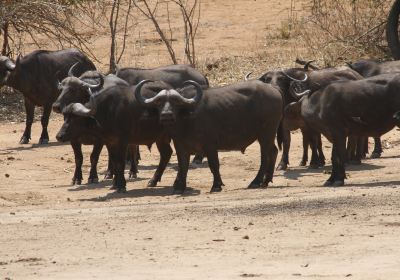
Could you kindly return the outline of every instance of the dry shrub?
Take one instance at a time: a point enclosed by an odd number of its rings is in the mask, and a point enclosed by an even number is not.
[[[385,24],[392,0],[309,0],[306,6],[309,12],[309,16],[304,17],[296,24],[296,34],[299,41],[307,50],[307,56],[317,60],[322,64],[327,65],[335,65],[340,62],[362,58],[380,58],[388,55],[388,50],[385,35]]]

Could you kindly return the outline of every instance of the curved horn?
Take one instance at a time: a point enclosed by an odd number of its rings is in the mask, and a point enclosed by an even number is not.
[[[7,59],[5,63],[6,68],[11,71],[13,71],[15,69],[16,65],[17,64],[15,64],[9,59]]]
[[[249,81],[249,78],[252,73],[253,72],[250,72],[246,74],[245,77],[245,81]]]
[[[100,74],[99,76],[100,80],[100,83],[93,85],[81,80],[82,84],[88,88],[94,90],[98,90],[102,88],[104,84],[104,79],[103,75]]]
[[[22,57],[20,53],[17,57],[15,65],[19,65],[20,63],[21,57]]]
[[[304,73],[305,76],[303,80],[296,79],[287,74],[285,71],[281,71],[282,74],[285,75],[285,76],[293,81],[298,82],[303,82],[307,81],[308,77],[306,73]]]
[[[345,62],[347,66],[351,69],[353,69],[352,62]]]
[[[191,85],[195,87],[196,89],[196,93],[195,97],[191,98],[186,98],[179,94],[182,98],[182,100],[185,104],[192,105],[196,105],[201,99],[203,95],[203,91],[201,86],[196,82],[192,80],[188,80],[183,83],[183,86],[187,85]]]
[[[312,62],[313,64],[314,60],[311,60],[307,62],[306,63],[304,66],[304,70],[308,70],[308,69]]]
[[[302,97],[310,93],[312,91],[308,89],[302,92],[297,92],[295,88],[295,83],[291,83],[289,89],[290,92],[293,97],[297,100],[298,100]]]
[[[115,74],[118,78],[118,75],[120,71],[120,69],[118,65],[115,65]]]
[[[144,106],[149,105],[148,100],[144,98],[141,94],[141,90],[144,84],[151,82],[154,82],[151,80],[143,80],[137,84],[136,88],[134,93],[135,95],[136,100],[138,101],[140,105]],[[154,99],[155,97],[154,97],[150,99]],[[154,100],[149,100],[152,101]]]
[[[77,64],[78,66],[79,62],[77,62],[71,66],[68,72],[68,76],[71,77],[75,77],[73,73],[73,71]]]
[[[90,109],[80,103],[72,103],[65,107],[63,111],[63,114],[68,113],[70,113],[78,116],[87,117],[94,115],[94,113],[93,109]]]

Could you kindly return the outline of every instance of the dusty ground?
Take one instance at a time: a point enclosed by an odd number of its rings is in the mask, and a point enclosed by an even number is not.
[[[241,279],[245,278],[272,279],[397,279],[400,272],[400,224],[399,131],[395,130],[384,137],[386,148],[382,159],[366,160],[362,166],[349,166],[347,186],[340,188],[325,188],[320,186],[328,176],[324,171],[330,171],[330,162],[325,169],[313,170],[297,167],[301,153],[299,132],[293,135],[290,171],[276,173],[273,184],[267,189],[247,190],[246,186],[254,177],[259,165],[258,145],[254,144],[243,154],[236,152],[220,152],[222,178],[226,186],[221,194],[209,194],[212,178],[207,165],[189,171],[188,190],[184,196],[171,196],[171,186],[175,177],[176,159],[174,155],[159,187],[150,189],[145,187],[157,164],[158,154],[155,148],[150,153],[143,147],[139,178],[128,182],[126,195],[113,195],[109,189],[110,181],[104,181],[96,185],[69,186],[74,166],[71,147],[55,143],[55,135],[62,122],[61,117],[53,117],[50,126],[51,143],[47,146],[19,145],[18,141],[23,131],[24,123],[0,122],[0,279]],[[290,1],[231,0],[227,1],[204,0],[208,13],[204,13],[206,30],[201,32],[199,39],[202,59],[238,55],[258,47],[260,38],[269,28],[276,27],[287,17]],[[143,56],[130,56],[125,64],[152,66],[167,61],[161,46],[142,49]],[[275,61],[288,63],[283,47],[270,50]],[[40,122],[35,122],[31,142],[37,143],[40,133]],[[87,180],[89,147],[85,147],[84,175]],[[101,172],[105,172],[106,158],[105,152],[98,167]],[[226,79],[242,79],[226,70]],[[327,159],[330,153],[329,144],[325,141]],[[94,42],[94,47],[102,49],[98,42]]]
[[[0,125],[0,265],[0,279],[149,279],[238,279],[252,277],[263,279],[341,279],[347,277],[351,279],[397,279],[400,272],[400,193],[398,172],[399,158],[398,140],[400,133],[395,130],[385,137],[387,148],[382,159],[366,160],[362,166],[350,167],[347,186],[340,188],[325,188],[320,186],[327,176],[323,170],[310,170],[298,167],[296,163],[300,160],[300,133],[295,133],[291,156],[292,165],[289,171],[276,173],[273,184],[267,189],[247,190],[246,186],[255,175],[259,163],[258,144],[253,144],[244,155],[237,152],[220,152],[222,176],[226,186],[221,194],[208,194],[212,178],[206,165],[189,171],[188,190],[184,196],[170,196],[177,161],[174,156],[158,188],[146,188],[146,183],[154,171],[158,157],[156,150],[150,153],[142,147],[139,179],[128,182],[126,195],[113,195],[109,189],[110,181],[92,185],[70,186],[74,163],[71,148],[54,142],[54,136],[62,121],[58,119],[52,121],[50,129],[52,142],[47,146],[16,144],[23,130],[23,123]],[[33,143],[40,136],[39,122],[34,124]],[[87,179],[89,147],[86,147],[84,172]],[[103,154],[99,170],[105,171],[107,156]]]

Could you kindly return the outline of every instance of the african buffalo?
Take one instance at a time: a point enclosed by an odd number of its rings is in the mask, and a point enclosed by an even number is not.
[[[271,86],[259,81],[244,82],[228,86],[203,90],[199,84],[194,81],[188,81],[184,84],[195,86],[182,89],[183,90],[164,88],[153,98],[143,97],[141,90],[142,86],[149,81],[145,80],[138,85],[135,91],[136,98],[143,108],[156,109],[159,115],[159,120],[173,140],[177,155],[179,168],[174,185],[174,194],[181,194],[185,191],[190,154],[201,153],[207,156],[210,169],[214,177],[211,192],[217,192],[222,190],[223,183],[219,171],[218,150],[236,150],[243,151],[257,139],[261,149],[261,165],[256,177],[250,184],[249,188],[265,186],[272,181],[277,152],[274,141],[282,114],[282,98],[278,90]]]
[[[168,65],[151,69],[131,68],[133,67],[117,69],[116,76],[124,80],[131,85],[137,85],[140,81],[145,80],[156,80],[165,82],[175,88],[182,87],[183,83],[188,80],[192,80],[197,82],[204,88],[208,88],[209,84],[208,79],[202,74],[194,68],[188,65]]]
[[[192,80],[196,82],[201,85],[204,89],[209,87],[209,82],[207,78],[201,73],[190,65],[178,64],[180,65],[168,65],[150,69],[134,68],[133,67],[121,68],[122,69],[117,68],[116,76],[126,81],[131,85],[137,85],[140,81],[145,80],[149,80],[162,81],[167,83],[174,88],[178,88],[182,87],[183,83],[188,80]],[[192,162],[196,164],[201,164],[203,159],[203,155],[196,154]]]
[[[61,92],[58,98],[53,104],[53,111],[61,114],[65,107],[72,103],[80,103],[85,104],[90,100],[90,96],[97,93],[106,88],[117,86],[129,86],[126,82],[112,74],[110,74],[104,77],[102,74],[97,71],[88,71],[82,74],[79,78],[74,76],[73,70],[76,66],[76,63],[70,70],[67,78],[66,78],[58,85]],[[82,180],[82,170],[83,156],[81,148],[81,144],[89,145],[93,145],[92,153],[90,157],[91,165],[90,173],[88,183],[98,183],[97,166],[100,153],[104,145],[102,139],[89,131],[78,135],[78,137],[70,139],[71,145],[73,149],[75,158],[75,172],[72,180],[72,184],[81,184]],[[136,178],[137,170],[136,160],[132,160],[129,176],[131,178]],[[109,164],[105,178],[111,180],[113,172],[110,158],[109,160]],[[134,159],[136,159],[136,154],[134,154]],[[135,146],[133,150],[135,152]]]
[[[307,90],[313,92],[322,88],[335,81],[342,80],[352,80],[363,79],[358,73],[350,69],[343,69],[329,68],[313,71],[306,68],[294,68],[278,71],[271,71],[267,72],[257,79],[263,82],[278,87],[283,96],[284,107],[299,99],[295,94],[300,86],[303,90]],[[300,127],[292,127],[292,129],[301,128],[303,135],[303,156],[300,165],[305,165],[308,157],[307,152],[308,144],[311,144],[312,152],[312,158],[310,164],[311,167],[316,167],[324,164],[325,162],[320,136],[314,133],[312,127],[305,127],[304,124]],[[277,168],[279,170],[286,170],[289,163],[289,152],[291,139],[289,127],[294,125],[289,123],[294,119],[288,119],[285,115],[281,124],[282,138],[278,137],[278,141],[283,141],[283,152],[281,160]],[[248,80],[249,74],[246,77]]]
[[[49,139],[47,128],[52,104],[56,99],[59,94],[57,87],[57,81],[61,80],[67,76],[68,71],[73,64],[80,62],[76,69],[76,73],[80,74],[88,70],[95,70],[96,68],[92,62],[83,54],[75,49],[69,49],[65,50],[57,51],[37,50],[23,57],[18,57],[15,63],[9,58],[4,56],[0,56],[0,86],[7,85],[19,91],[24,95],[26,115],[26,127],[19,143],[27,144],[31,138],[31,128],[34,117],[34,110],[35,106],[43,106],[43,114],[41,119],[42,131],[39,142],[41,144],[48,143]]]
[[[72,103],[68,105],[63,109],[64,119],[64,124],[57,135],[57,139],[62,142],[78,139],[80,135],[89,134],[97,138],[101,139],[108,149],[113,169],[115,175],[113,183],[113,188],[120,192],[126,191],[126,182],[124,176],[124,170],[127,148],[128,144],[143,145],[151,146],[155,141],[160,152],[160,163],[152,179],[151,178],[147,186],[155,186],[161,179],[161,177],[172,154],[172,150],[170,146],[170,139],[163,131],[162,127],[159,123],[156,114],[150,110],[143,109],[136,100],[133,93],[135,87],[124,85],[115,85],[90,96],[89,102],[85,105],[81,103]],[[168,87],[166,83],[153,83],[144,88],[144,95],[151,98],[163,88]]]
[[[297,112],[303,119],[305,123],[324,135],[329,141],[333,143],[332,154],[332,174],[324,185],[329,186],[340,186],[344,184],[345,174],[346,146],[346,136],[369,137],[367,136],[379,137],[389,131],[396,125],[400,124],[398,120],[392,116],[400,110],[400,76],[397,74],[384,74],[361,80],[335,82],[324,88],[313,93],[307,92],[303,93],[299,102],[295,103],[285,109],[293,114]]]

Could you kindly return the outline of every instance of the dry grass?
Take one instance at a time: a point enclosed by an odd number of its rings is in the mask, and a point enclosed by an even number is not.
[[[320,65],[330,66],[335,65],[343,61],[354,60],[362,58],[381,58],[389,56],[385,35],[385,25],[388,12],[393,1],[389,0],[345,0],[341,1],[333,0],[309,0],[308,7],[310,11],[309,15],[297,21],[295,27],[295,35],[301,44],[307,51],[308,56],[320,62]]]

